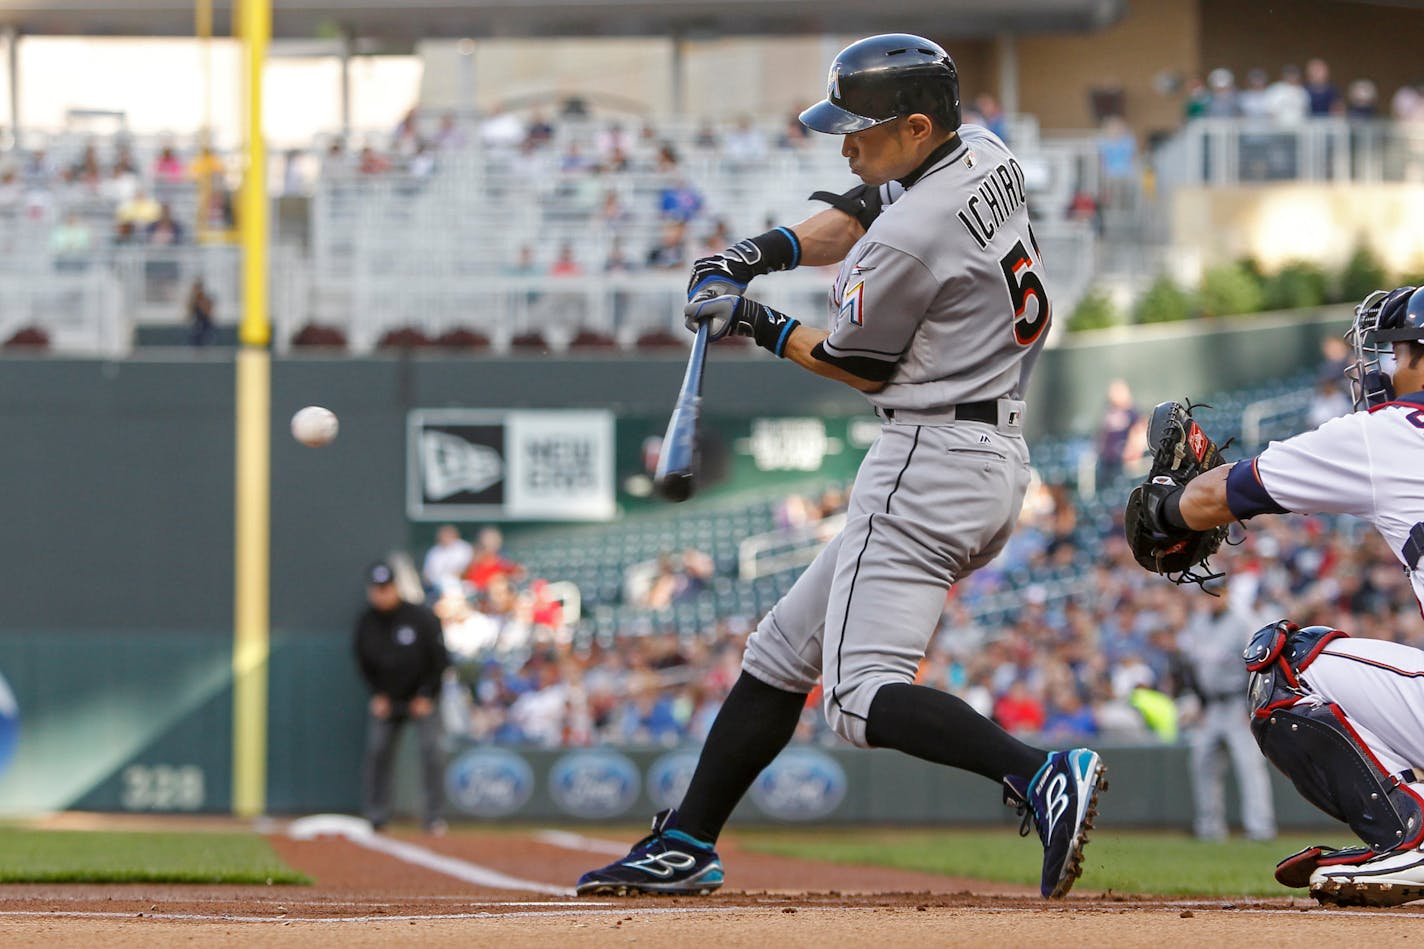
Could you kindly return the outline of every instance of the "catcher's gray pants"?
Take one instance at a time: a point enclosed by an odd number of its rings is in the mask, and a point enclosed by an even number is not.
[[[423,790],[422,820],[428,826],[442,818],[442,764],[439,715],[433,712],[422,718],[394,718],[381,719],[368,713],[368,721],[363,788],[363,815],[375,826],[385,825],[391,818],[391,793],[395,752],[400,731],[403,725],[410,724],[417,730],[422,766]]]
[[[1274,838],[1276,831],[1272,794],[1267,764],[1249,728],[1250,713],[1244,692],[1242,697],[1204,703],[1201,721],[1189,732],[1190,766],[1195,803],[1194,834],[1202,839],[1224,839],[1228,833],[1225,797],[1226,756],[1230,756],[1240,794],[1242,825],[1248,838],[1261,840]]]
[[[970,421],[920,425],[912,413],[898,413],[895,421],[887,422],[862,463],[850,496],[846,525],[762,621],[748,641],[742,667],[761,681],[786,691],[809,692],[822,679],[826,719],[837,733],[858,746],[866,746],[865,723],[874,695],[883,684],[912,682],[938,623],[950,584],[989,562],[1002,549],[1014,527],[1030,479],[1028,452],[1021,435],[1022,403],[1004,403],[1019,408],[1010,423],[1006,410],[999,426]]]

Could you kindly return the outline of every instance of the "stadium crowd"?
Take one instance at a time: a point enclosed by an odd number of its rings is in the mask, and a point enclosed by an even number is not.
[[[338,137],[282,153],[272,187],[281,195],[309,195],[318,181],[390,177],[427,178],[456,157],[478,152],[489,166],[559,183],[551,198],[575,208],[591,208],[593,223],[615,236],[594,261],[583,247],[511,248],[506,273],[575,276],[586,272],[681,268],[705,248],[719,249],[729,243],[728,225],[700,190],[695,168],[711,163],[728,172],[760,170],[777,157],[795,156],[808,146],[809,135],[792,114],[773,124],[744,115],[719,125],[705,120],[686,130],[647,121],[595,117],[589,103],[571,97],[556,105],[466,118],[447,111],[433,117],[413,106],[389,133],[347,143]],[[0,158],[0,220],[26,220],[49,225],[52,252],[72,258],[110,245],[188,243],[196,230],[229,228],[233,223],[234,161],[197,140],[185,146],[176,136],[142,142],[122,132],[103,139],[57,139],[54,148],[14,148]],[[1183,79],[1172,91],[1182,99],[1184,121],[1200,117],[1257,119],[1288,127],[1316,117],[1424,122],[1424,86],[1404,85],[1386,100],[1372,79],[1358,78],[1337,87],[1324,60],[1312,57],[1302,69],[1287,64],[1274,80],[1263,68],[1248,69],[1243,87],[1226,67]],[[1149,129],[1133,128],[1118,102],[1094,106],[1102,123],[1097,139],[1099,166],[1097,191],[1078,190],[1066,208],[1039,211],[1093,219],[1106,207],[1131,205],[1144,172],[1140,146]],[[1010,139],[1013,131],[998,101],[987,92],[965,97],[965,118]],[[629,191],[618,183],[630,175],[660,178],[655,208],[629,208]],[[650,210],[665,225],[657,241],[630,248],[624,225]]]
[[[1179,706],[1191,691],[1182,654],[1191,648],[1190,629],[1205,616],[1210,595],[1192,586],[1176,587],[1136,566],[1122,536],[1120,515],[1062,485],[1039,484],[1025,506],[1020,528],[1000,558],[949,591],[939,629],[919,674],[919,681],[955,693],[1011,731],[1053,742],[1094,738],[1175,741]],[[483,591],[446,588],[436,599],[459,678],[447,685],[444,707],[447,726],[473,741],[548,746],[602,744],[668,746],[700,741],[737,674],[742,647],[757,616],[724,616],[698,636],[679,636],[649,612],[644,626],[603,641],[573,636],[541,578],[515,582],[524,569],[511,566]],[[1346,519],[1266,517],[1239,535],[1214,564],[1229,577],[1229,594],[1265,623],[1278,618],[1335,626],[1360,635],[1424,645],[1412,592],[1394,557],[1372,533],[1360,533]],[[799,739],[835,744],[812,694],[803,715]],[[1240,630],[1243,645],[1253,629]]]

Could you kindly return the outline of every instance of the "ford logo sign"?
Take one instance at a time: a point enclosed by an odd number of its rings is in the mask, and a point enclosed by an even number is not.
[[[646,778],[646,790],[655,807],[659,810],[677,807],[681,802],[690,783],[699,759],[699,753],[690,749],[668,753],[656,759],[649,768]]]
[[[476,748],[460,754],[447,765],[445,776],[446,795],[448,800],[462,811],[479,817],[496,818],[508,816],[518,812],[530,798],[534,785],[532,769],[522,757],[508,750],[492,748]]]
[[[631,760],[619,753],[607,750],[580,750],[564,755],[552,767],[549,778],[551,797],[560,809],[576,817],[595,819],[615,817],[625,813],[637,800],[641,782],[638,770]]]
[[[830,815],[839,805],[846,794],[847,782],[844,770],[836,760],[824,752],[809,748],[792,748],[783,752],[762,772],[751,788],[751,797],[760,809],[771,817],[791,821],[804,821],[817,819]]]

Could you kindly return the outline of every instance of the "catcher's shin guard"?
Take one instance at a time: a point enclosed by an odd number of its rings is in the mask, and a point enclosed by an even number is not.
[[[1332,703],[1316,703],[1293,696],[1256,710],[1251,723],[1252,732],[1264,756],[1290,779],[1300,794],[1327,814],[1348,824],[1357,835],[1377,853],[1417,846],[1424,842],[1424,801],[1404,783],[1413,776],[1388,773],[1356,735],[1341,707]]]

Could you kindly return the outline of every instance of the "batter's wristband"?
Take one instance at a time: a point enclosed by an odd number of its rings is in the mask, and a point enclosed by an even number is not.
[[[790,228],[780,226],[747,240],[760,252],[758,261],[751,266],[760,273],[767,273],[794,269],[799,265],[801,253],[799,240]]]
[[[757,345],[767,350],[779,358],[784,358],[786,344],[799,321],[760,303],[748,301],[759,309],[752,320],[753,337]]]

